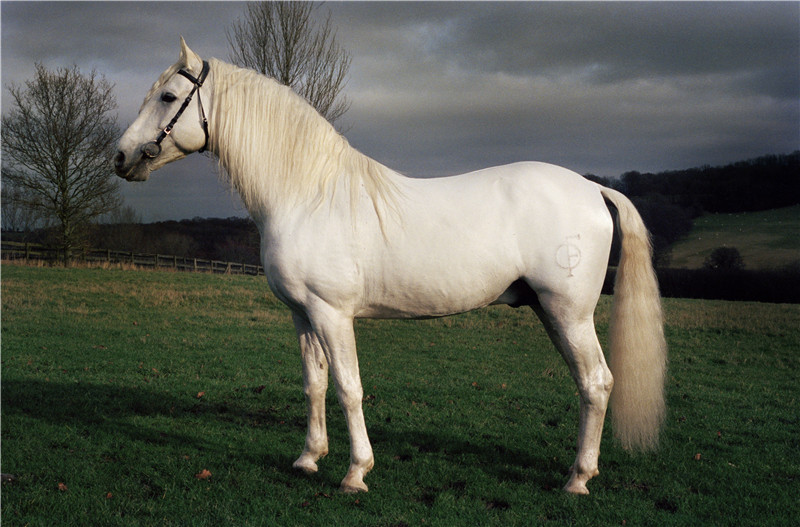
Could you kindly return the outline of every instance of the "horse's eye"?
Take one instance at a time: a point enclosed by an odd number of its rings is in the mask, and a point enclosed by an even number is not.
[[[166,103],[171,103],[178,99],[177,98],[174,94],[173,94],[169,92],[164,92],[161,96],[161,101],[165,102]]]

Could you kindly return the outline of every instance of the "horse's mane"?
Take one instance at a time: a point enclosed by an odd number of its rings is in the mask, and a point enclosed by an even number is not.
[[[392,171],[356,150],[307,102],[289,88],[254,71],[240,68],[215,59],[210,59],[213,78],[213,119],[209,119],[211,148],[218,153],[220,162],[249,210],[265,210],[269,203],[309,204],[318,207],[337,190],[338,185],[345,183],[351,195],[351,207],[354,213],[362,187],[367,192],[382,224],[387,204],[391,210],[395,189],[391,179]]]

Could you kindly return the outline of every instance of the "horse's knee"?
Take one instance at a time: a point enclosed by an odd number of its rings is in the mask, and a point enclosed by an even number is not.
[[[327,392],[327,382],[317,382],[315,383],[307,383],[304,387],[304,393],[307,401],[312,402],[310,401],[324,400]]]
[[[360,409],[363,401],[363,388],[352,388],[338,390],[338,396],[340,404],[346,412]]]

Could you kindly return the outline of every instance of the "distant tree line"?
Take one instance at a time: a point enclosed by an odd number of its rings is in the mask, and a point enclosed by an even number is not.
[[[669,197],[672,202],[684,208],[711,213],[734,213],[766,210],[800,204],[800,150],[790,154],[764,156],[719,167],[707,166],[685,170],[661,172],[657,174],[629,172],[622,175],[621,180],[624,192],[630,196],[643,196],[655,194]]]
[[[639,210],[652,235],[657,265],[664,267],[669,265],[671,245],[690,231],[694,219],[705,213],[733,213],[766,210],[800,204],[800,150],[789,154],[764,156],[717,167],[706,166],[695,168],[654,173],[627,172],[614,179],[588,175],[587,178],[620,191],[629,196]]]
[[[256,225],[248,218],[196,218],[177,221],[167,221],[143,224],[132,219],[129,214],[120,218],[112,218],[109,223],[92,225],[85,242],[86,248],[97,248],[146,254],[158,254],[182,257],[235,262],[260,265],[260,237]],[[10,241],[23,241],[52,246],[59,235],[53,228],[47,228],[26,232],[4,232],[3,237]]]
[[[224,219],[218,218],[195,218],[188,220],[159,222],[146,224],[97,225],[94,229],[95,246],[115,250],[122,250],[146,253],[156,253],[187,257],[238,262],[256,265],[260,264],[260,238],[258,229],[250,218],[229,217]]]

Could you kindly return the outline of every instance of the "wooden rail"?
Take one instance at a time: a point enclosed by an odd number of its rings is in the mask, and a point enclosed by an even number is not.
[[[145,268],[168,268],[182,271],[258,275],[263,273],[263,266],[234,262],[230,262],[156,254],[142,254],[124,251],[119,251],[100,249],[83,249],[71,251],[70,260],[75,261],[95,263],[124,264]],[[52,262],[63,260],[63,250],[32,243],[26,243],[2,241],[2,260],[36,260]]]

